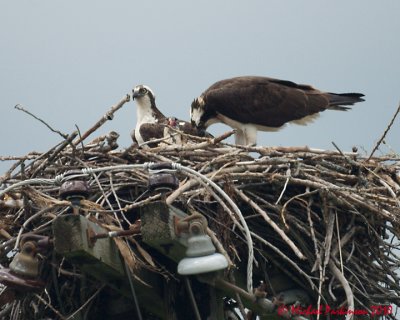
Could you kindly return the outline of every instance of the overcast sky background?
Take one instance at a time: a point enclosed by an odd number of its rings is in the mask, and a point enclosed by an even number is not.
[[[279,146],[308,146],[316,148],[333,149],[332,140],[343,150],[350,150],[352,146],[358,146],[361,152],[369,153],[386,128],[400,101],[400,0],[377,1],[349,0],[323,1],[319,0],[293,1],[270,0],[248,1],[219,0],[196,1],[68,1],[43,0],[39,1],[3,1],[0,10],[0,84],[1,136],[0,155],[24,155],[31,151],[44,152],[62,140],[41,123],[13,107],[19,104],[65,134],[75,130],[75,123],[83,133],[137,84],[147,84],[154,90],[159,109],[165,114],[188,120],[191,100],[216,81],[230,77],[244,75],[260,75],[311,84],[320,89],[333,92],[360,92],[366,94],[366,102],[357,104],[350,112],[325,111],[316,122],[305,127],[292,125],[276,133],[259,133],[258,145]],[[120,134],[119,144],[122,148],[131,145],[130,133],[136,122],[135,103],[129,102],[105,125],[88,139],[113,130]],[[397,119],[386,139],[387,145],[380,148],[378,155],[392,151],[400,152],[400,119]],[[209,127],[210,133],[219,134],[229,129],[220,125]],[[0,176],[11,166],[12,162],[0,162]]]

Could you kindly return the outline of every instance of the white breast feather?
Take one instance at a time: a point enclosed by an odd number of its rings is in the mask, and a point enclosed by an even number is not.
[[[135,137],[139,145],[145,142],[141,135],[140,134],[140,127],[145,123],[157,123],[158,121],[154,116],[151,107],[151,102],[148,96],[143,97],[136,100],[137,108],[137,119],[135,131]]]

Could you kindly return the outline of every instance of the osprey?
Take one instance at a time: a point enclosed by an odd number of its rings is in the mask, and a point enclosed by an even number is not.
[[[172,130],[176,129],[192,135],[201,135],[202,132],[199,130],[189,122],[181,121],[173,117],[167,118],[157,107],[155,101],[155,96],[152,90],[147,85],[137,85],[132,91],[132,99],[136,100],[137,110],[137,121],[135,129],[131,133],[132,140],[140,145],[144,144],[153,139],[159,139],[166,138],[165,141],[172,143],[181,143],[181,138],[171,138],[178,134]],[[152,147],[157,146],[157,143],[149,143],[148,146]]]
[[[304,84],[299,84],[289,81],[257,76],[244,76],[219,81],[215,83],[194,100],[191,106],[191,122],[201,129],[205,129],[212,124],[222,122],[236,129],[235,138],[236,144],[247,145],[256,143],[257,130],[266,131],[276,131],[289,122],[305,125],[315,119],[320,112],[328,109],[346,111],[349,105],[363,101],[363,94],[357,93],[336,93],[324,92]]]

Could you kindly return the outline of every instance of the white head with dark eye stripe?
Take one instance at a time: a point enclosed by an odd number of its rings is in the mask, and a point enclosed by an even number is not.
[[[139,106],[147,108],[150,108],[155,106],[155,96],[152,90],[148,86],[144,85],[137,85],[132,91],[132,99],[136,101]]]
[[[220,122],[215,111],[210,109],[202,96],[201,96],[193,100],[191,107],[190,116],[192,125],[196,127],[201,130],[207,129],[211,125],[215,123]]]
[[[191,109],[190,116],[192,125],[196,126],[198,128],[202,128],[202,130],[205,126],[205,125],[203,117],[205,112],[204,107],[204,103],[203,98],[199,97],[195,99],[194,100],[191,105]]]

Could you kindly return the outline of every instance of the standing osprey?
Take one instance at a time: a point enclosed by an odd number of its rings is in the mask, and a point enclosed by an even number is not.
[[[155,101],[155,96],[152,90],[147,85],[137,85],[132,91],[132,99],[136,100],[137,110],[137,121],[135,129],[131,133],[132,140],[140,145],[145,144],[151,147],[157,146],[157,143],[150,143],[146,144],[146,142],[156,139],[166,138],[165,141],[172,143],[180,143],[181,139],[179,138],[173,138],[177,133],[173,132],[173,128],[179,130],[191,135],[200,135],[201,131],[199,130],[189,122],[181,121],[173,117],[168,118],[162,114],[157,107]]]
[[[357,102],[361,102],[364,95],[359,93],[345,93],[339,94],[320,91],[309,85],[297,84],[293,82],[264,77],[250,76],[245,76],[223,80],[215,83],[192,102],[191,109],[191,122],[199,128],[204,129],[214,123],[222,122],[236,129],[235,138],[236,144],[247,145],[256,143],[257,130],[266,131],[278,131],[285,123],[292,122],[304,125],[315,119],[321,111],[328,109],[345,111],[350,108],[344,106],[352,105]]]

